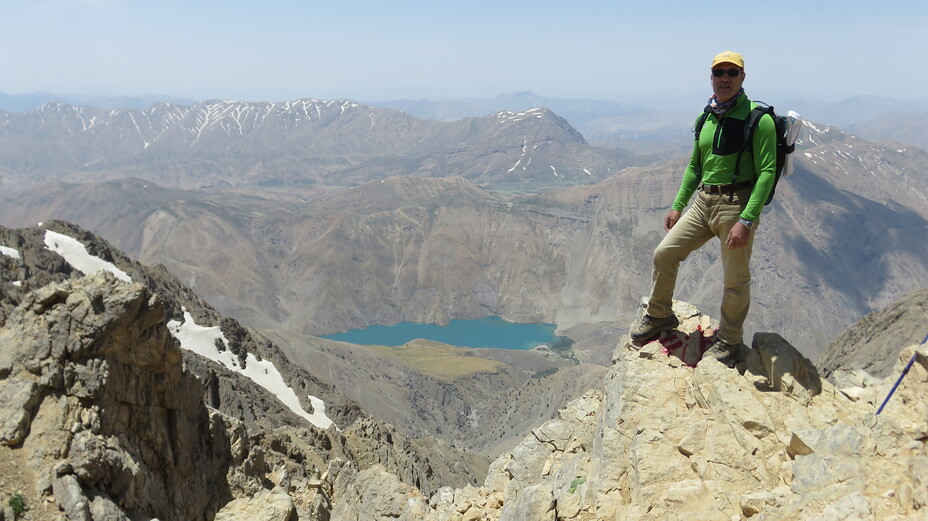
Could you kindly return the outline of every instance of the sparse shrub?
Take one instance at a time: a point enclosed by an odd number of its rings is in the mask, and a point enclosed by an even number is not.
[[[571,494],[575,493],[578,486],[583,484],[586,480],[585,477],[575,477],[572,481],[567,492]]]
[[[25,500],[21,493],[17,492],[10,497],[8,501],[8,504],[11,508],[15,516],[20,516],[25,510]]]
[[[550,348],[555,351],[558,352],[566,351],[570,349],[574,343],[574,340],[567,337],[560,337],[550,345]]]
[[[532,378],[538,379],[546,377],[551,375],[557,372],[559,368],[557,367],[552,367],[547,369],[538,371],[533,374]]]

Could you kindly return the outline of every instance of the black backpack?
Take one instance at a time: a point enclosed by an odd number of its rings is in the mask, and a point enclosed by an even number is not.
[[[784,169],[787,155],[793,153],[795,149],[795,144],[787,144],[787,136],[789,125],[786,117],[776,114],[773,107],[761,102],[756,102],[757,106],[752,109],[745,121],[744,139],[738,153],[736,160],[736,170],[733,177],[733,182],[738,177],[742,153],[753,145],[753,135],[758,125],[760,118],[765,114],[769,114],[775,123],[776,133],[776,162],[774,182],[765,205],[770,203],[774,195],[776,186]],[[698,143],[700,132],[710,112],[708,107],[698,119],[695,126],[695,139]],[[697,171],[701,176],[701,168]]]

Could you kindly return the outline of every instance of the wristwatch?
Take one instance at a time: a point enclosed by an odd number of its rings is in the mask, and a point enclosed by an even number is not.
[[[754,222],[740,217],[738,222],[750,230],[751,229],[753,228],[754,224]]]

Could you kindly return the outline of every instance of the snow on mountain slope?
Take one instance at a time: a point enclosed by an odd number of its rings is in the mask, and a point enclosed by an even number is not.
[[[223,365],[230,370],[242,374],[272,393],[291,410],[317,427],[325,429],[334,424],[326,415],[324,402],[316,397],[308,396],[314,412],[310,414],[302,408],[293,389],[287,386],[274,364],[267,360],[258,360],[253,353],[248,353],[244,368],[240,366],[236,357],[229,349],[218,350],[218,345],[227,346],[228,342],[218,326],[207,327],[196,324],[191,314],[184,309],[184,322],[168,321],[168,328],[184,348]]]
[[[125,282],[133,282],[127,273],[118,268],[112,263],[90,254],[82,243],[71,237],[46,229],[44,242],[48,249],[62,256],[71,266],[87,275],[102,271],[108,271],[112,273],[119,279]]]

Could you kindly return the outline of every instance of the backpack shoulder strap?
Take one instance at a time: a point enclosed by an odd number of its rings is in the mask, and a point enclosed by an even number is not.
[[[710,113],[710,108],[707,104],[702,114],[697,119],[694,125],[695,141],[697,148],[701,131]],[[696,174],[701,178],[701,159],[699,155],[697,155],[697,163],[695,167]]]
[[[701,131],[710,113],[709,105],[707,106],[697,119],[697,120],[694,126],[695,140],[697,143],[699,140]]]
[[[742,145],[742,149],[752,146],[752,141],[754,133],[759,123],[760,118],[765,114],[770,114],[773,119],[774,110],[773,107],[767,106],[757,106],[752,109],[745,121],[744,143]]]
[[[754,134],[760,119],[764,114],[770,114],[773,119],[774,110],[772,106],[755,104],[745,120],[742,146],[739,149],[735,165],[735,172],[733,178],[733,183],[737,179],[740,173],[740,164],[742,155],[745,150],[752,148]]]

